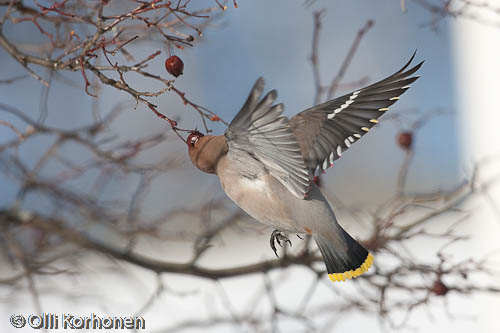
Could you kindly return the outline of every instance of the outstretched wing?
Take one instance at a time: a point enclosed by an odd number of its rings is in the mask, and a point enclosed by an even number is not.
[[[264,80],[260,77],[256,82],[242,108],[232,121],[225,133],[229,150],[242,150],[263,164],[270,174],[277,179],[292,193],[299,198],[303,198],[309,188],[309,173],[304,162],[299,145],[290,125],[288,118],[281,115],[284,109],[283,104],[272,105],[278,95],[274,89],[259,101],[264,87]]]
[[[410,60],[397,72],[385,79],[366,87],[330,101],[317,105],[298,114],[291,118],[290,123],[301,148],[304,160],[308,169],[313,172],[317,169],[324,170],[331,166],[334,160],[338,159],[351,145],[357,141],[377,123],[377,119],[387,111],[389,107],[397,101],[401,95],[410,88],[410,84],[417,80],[419,76],[409,77],[421,67],[423,61],[410,69],[406,70],[414,58],[415,52]]]

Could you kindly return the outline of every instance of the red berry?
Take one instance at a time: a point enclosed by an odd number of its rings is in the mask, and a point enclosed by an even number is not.
[[[175,56],[171,56],[165,61],[165,65],[167,72],[176,77],[177,77],[183,74],[183,71],[184,65],[182,61],[179,57],[174,55]]]
[[[194,147],[196,143],[200,138],[204,136],[204,134],[196,130],[192,131],[191,131],[187,138],[186,142],[190,147]]]
[[[434,283],[433,288],[432,286],[431,291],[435,294],[439,296],[443,296],[446,295],[449,290],[447,286],[442,282],[440,280],[436,280]]]
[[[400,146],[402,148],[406,150],[410,149],[412,145],[413,138],[413,134],[410,132],[403,132],[398,135],[398,143]]]

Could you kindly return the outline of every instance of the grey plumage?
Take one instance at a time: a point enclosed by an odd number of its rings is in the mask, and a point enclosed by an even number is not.
[[[306,110],[289,119],[281,114],[284,109],[283,104],[274,104],[277,95],[274,89],[261,99],[265,81],[260,77],[256,82],[243,106],[231,123],[223,136],[204,136],[198,132],[193,132],[188,138],[189,154],[193,163],[202,171],[217,174],[227,195],[246,212],[260,222],[283,231],[312,234],[324,259],[331,281],[343,281],[360,275],[367,271],[373,260],[373,256],[338,224],[332,209],[312,180],[316,170],[325,170],[378,122],[378,118],[388,110],[418,77],[409,77],[421,67],[422,62],[407,70],[415,55],[396,73],[376,83]]]
[[[263,90],[264,80],[259,77],[243,107],[231,123],[225,133],[229,148],[234,150],[238,149],[246,152],[258,160],[267,168],[269,173],[275,177],[291,192],[301,199],[309,189],[309,176],[302,156],[301,149],[286,117],[281,115],[284,109],[283,104],[272,105],[277,96],[276,91],[272,90],[258,103]]]
[[[301,147],[305,162],[309,170],[313,171],[318,167],[323,170],[324,161],[327,160],[326,166],[330,167],[334,160],[340,157],[337,151],[339,146],[342,153],[349,148],[351,143],[358,141],[366,132],[376,124],[376,120],[385,113],[386,109],[397,101],[399,96],[408,90],[410,86],[419,76],[409,77],[417,71],[422,65],[423,61],[405,72],[415,56],[415,52],[410,60],[397,72],[385,79],[359,90],[315,106],[297,114],[290,119],[290,124]],[[351,100],[352,102],[340,111],[334,112]],[[335,114],[331,119],[327,118],[331,113]],[[350,143],[346,144],[346,138]],[[350,136],[354,141],[349,140]],[[356,93],[355,97],[350,99]]]

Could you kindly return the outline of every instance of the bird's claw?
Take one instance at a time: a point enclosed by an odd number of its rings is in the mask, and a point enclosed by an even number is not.
[[[288,237],[287,237],[284,235],[278,230],[274,230],[271,235],[270,240],[270,245],[276,256],[279,258],[276,247],[275,246],[275,240],[278,244],[278,245],[282,246],[281,242],[280,241],[288,242],[291,247],[292,245],[292,244]]]

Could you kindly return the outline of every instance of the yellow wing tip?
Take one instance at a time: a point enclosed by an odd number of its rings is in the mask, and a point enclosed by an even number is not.
[[[374,259],[373,255],[370,252],[367,257],[363,263],[358,268],[354,270],[350,270],[342,273],[334,273],[328,274],[329,277],[332,282],[343,281],[347,279],[351,279],[359,276],[366,272],[370,268],[372,264]]]

